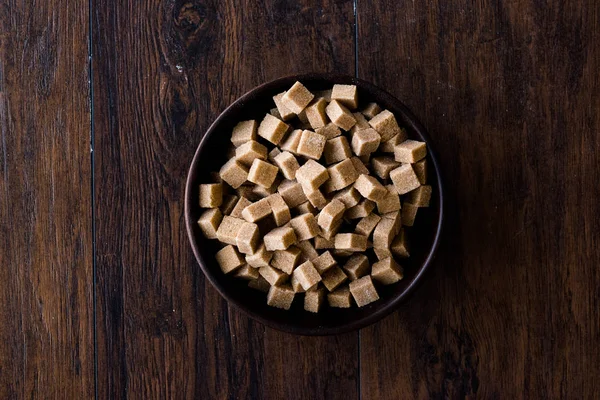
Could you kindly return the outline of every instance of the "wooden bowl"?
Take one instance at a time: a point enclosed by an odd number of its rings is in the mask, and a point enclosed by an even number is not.
[[[440,240],[443,218],[443,186],[432,142],[423,127],[405,105],[385,91],[365,81],[349,76],[329,74],[307,74],[281,78],[255,88],[237,100],[221,113],[207,131],[197,149],[188,174],[185,195],[185,214],[187,230],[193,251],[206,277],[224,298],[251,317],[273,328],[301,335],[320,335],[337,334],[361,328],[373,323],[392,312],[414,290],[432,261]],[[428,147],[429,184],[434,188],[430,208],[420,208],[414,228],[410,228],[411,258],[399,261],[404,269],[404,279],[395,284],[378,288],[381,299],[362,308],[336,309],[325,307],[318,315],[303,310],[303,301],[295,300],[290,310],[282,310],[267,306],[265,294],[247,287],[247,282],[235,279],[222,273],[214,257],[218,250],[217,241],[204,238],[197,224],[201,211],[198,204],[199,184],[210,182],[209,173],[218,170],[226,161],[226,149],[229,145],[232,128],[241,120],[255,119],[259,120],[274,107],[272,97],[288,89],[296,81],[300,81],[310,90],[322,90],[331,88],[333,84],[353,84],[357,86],[361,104],[371,101],[377,102],[380,106],[393,112],[399,123],[407,129],[409,137],[426,142]]]

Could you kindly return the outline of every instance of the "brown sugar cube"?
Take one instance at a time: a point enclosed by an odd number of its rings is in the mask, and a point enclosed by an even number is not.
[[[338,233],[341,228],[343,221],[344,220],[340,220],[335,222],[334,223],[329,229],[321,229],[319,235],[320,236],[328,240],[332,240],[334,236]]]
[[[310,261],[319,256],[319,255],[315,248],[313,244],[310,240],[304,240],[306,241],[301,241],[296,244],[296,245],[301,251],[301,262]]]
[[[414,171],[417,176],[418,179],[422,185],[425,185],[427,182],[428,169],[427,166],[427,161],[428,160],[424,159],[420,161],[419,161],[412,165]]]
[[[280,227],[272,230],[264,236],[264,243],[267,251],[281,250],[285,250],[297,242],[297,238],[294,229],[291,227]]]
[[[316,98],[305,110],[307,119],[312,128],[315,129],[323,127],[327,124],[327,116],[325,110],[327,103],[326,99],[320,98]]]
[[[248,206],[252,204],[253,203],[246,198],[247,197],[240,196],[233,209],[230,214],[230,216],[238,218],[243,218],[242,215],[242,211]]]
[[[303,111],[308,104],[313,100],[314,96],[306,87],[299,82],[295,82],[293,86],[286,92],[281,99],[283,105],[293,112],[297,114]]]
[[[411,165],[412,164],[403,164],[390,172],[390,177],[398,194],[403,195],[419,187],[420,183]]]
[[[368,121],[373,129],[375,129],[381,136],[381,141],[384,142],[390,139],[395,135],[401,133],[400,127],[399,127],[395,117],[389,110],[384,110]]]
[[[281,150],[277,147],[274,147],[268,154],[267,159],[273,163],[274,163],[275,158],[277,155],[281,154]]]
[[[393,185],[386,185],[387,194],[383,198],[376,202],[377,204],[378,211],[380,214],[384,214],[399,210],[401,209],[400,199]]]
[[[381,138],[379,134],[372,128],[367,129],[359,130],[352,136],[351,145],[353,151],[357,156],[367,155],[377,150],[379,146]]]
[[[369,170],[365,165],[358,157],[354,156],[351,159],[351,160],[358,174],[370,174]]]
[[[429,185],[423,185],[412,191],[407,194],[406,198],[406,202],[415,206],[420,207],[429,207],[431,197],[432,193],[432,187]]]
[[[356,121],[354,117],[350,111],[344,106],[336,100],[332,100],[326,107],[326,113],[330,120],[338,127],[347,131],[351,129],[355,125]]]
[[[273,100],[276,106],[276,108],[283,121],[287,121],[295,117],[296,115],[295,113],[288,108],[283,104],[282,99],[286,92],[282,92],[275,96],[273,96]]]
[[[237,245],[237,235],[239,231],[245,222],[247,222],[242,219],[240,219],[229,216],[223,216],[222,220],[216,232],[217,238],[221,242],[232,245]]]
[[[359,204],[353,207],[348,208],[345,213],[345,217],[349,219],[353,219],[364,218],[372,212],[375,207],[375,203],[372,201],[367,199],[363,199]]]
[[[320,230],[316,219],[314,215],[306,213],[308,214],[303,214],[296,217],[291,220],[290,224],[294,231],[299,241],[307,240],[315,237],[319,234]]]
[[[274,252],[267,251],[265,245],[261,244],[257,251],[253,254],[245,256],[246,261],[251,267],[256,268],[264,267],[269,266]]]
[[[270,266],[259,267],[259,274],[271,285],[279,285],[285,282],[289,279],[289,275],[288,275],[281,271],[269,265]]]
[[[304,300],[304,310],[314,313],[318,313],[322,307],[325,301],[326,295],[326,290],[322,286],[317,288],[313,289],[306,292]]]
[[[393,256],[392,252],[388,249],[380,248],[373,248],[374,252],[378,260],[382,260],[386,258],[391,257]]]
[[[234,190],[238,188],[247,180],[248,174],[248,169],[238,161],[233,158],[226,162],[221,168],[219,172],[221,179],[231,186]]]
[[[349,143],[345,136],[340,136],[335,138],[328,140],[326,142],[323,153],[325,158],[326,163],[328,165],[348,159],[352,156],[352,152]]]
[[[368,122],[362,114],[358,112],[356,112],[352,114],[356,120],[356,124],[349,130],[351,138],[357,131],[365,129],[370,128],[370,126]]]
[[[358,98],[357,87],[354,85],[334,84],[331,95],[331,99],[338,101],[345,106],[351,109],[355,109],[358,105]]]
[[[334,249],[335,247],[334,242],[330,240],[324,238],[320,236],[317,236],[314,240],[315,244],[315,248],[318,250],[329,249]]]
[[[369,103],[362,109],[361,113],[365,116],[370,119],[379,114],[382,110],[380,106],[376,103],[373,102]]]
[[[255,198],[260,199],[267,197],[272,194],[276,193],[277,189],[278,186],[281,181],[280,179],[276,178],[272,185],[268,188],[258,185],[254,185],[252,189],[252,192],[255,196]]]
[[[290,275],[300,260],[301,254],[301,250],[295,246],[291,246],[285,250],[278,250],[274,251],[273,256],[271,260],[271,266],[280,270]]]
[[[277,226],[274,219],[272,214],[270,214],[256,222],[259,228],[262,237],[268,233],[274,229],[278,227]],[[265,200],[267,199],[262,199]]]
[[[267,148],[263,145],[256,141],[252,140],[243,144],[236,148],[236,159],[241,163],[246,166],[252,166],[254,159],[260,159],[265,160],[267,157]]]
[[[253,280],[257,280],[260,275],[257,269],[251,267],[247,264],[244,264],[243,266],[236,270],[234,274],[233,275],[234,277],[250,281]]]
[[[365,276],[361,278],[349,283],[349,289],[358,307],[362,307],[375,301],[379,300],[379,296],[375,287],[373,284],[371,276]]]
[[[249,287],[267,294],[270,289],[271,285],[261,276],[260,275],[256,278],[258,279],[251,280],[249,281],[248,286]]]
[[[338,163],[330,166],[327,169],[328,174],[335,187],[336,190],[341,190],[354,183],[355,183],[359,176],[358,172],[357,172],[353,162],[349,159],[346,159]]]
[[[348,279],[343,270],[337,266],[334,266],[322,275],[322,284],[326,287],[328,291],[332,292]]]
[[[298,278],[292,275],[290,281],[291,286],[294,292],[297,293],[301,293],[305,292],[305,289],[303,288],[298,280]]]
[[[296,127],[302,130],[308,129],[312,129],[306,115],[306,109],[305,109],[297,115],[297,117],[300,122],[296,124]]]
[[[347,285],[340,288],[333,292],[327,294],[327,299],[330,307],[339,308],[350,308],[352,304],[352,297]]]
[[[405,202],[403,203],[402,214],[402,225],[410,227],[412,227],[414,224],[418,209],[418,206]]]
[[[372,213],[361,219],[355,228],[355,232],[368,238],[382,218],[376,214]]]
[[[389,178],[389,173],[400,165],[400,163],[396,162],[392,157],[388,156],[380,156],[374,157],[371,161],[371,166],[374,173],[379,177],[383,179]]]
[[[311,261],[306,261],[293,271],[293,275],[292,278],[296,278],[299,282],[304,290],[308,290],[315,285],[321,281],[321,276],[314,266]]]
[[[289,134],[280,144],[279,147],[282,151],[286,151],[296,155],[298,155],[297,150],[300,140],[302,133],[302,129],[293,129]]]
[[[277,167],[265,161],[256,158],[253,162],[248,174],[248,180],[251,182],[261,186],[265,188],[268,188],[272,186],[279,170]]]
[[[284,285],[275,285],[271,286],[267,296],[267,304],[270,306],[286,310],[289,310],[293,301],[295,294],[292,288],[288,283]]]
[[[243,209],[242,214],[243,219],[249,222],[255,222],[260,220],[271,214],[272,210],[268,200],[264,198],[247,206]]]
[[[403,270],[390,256],[373,264],[371,273],[372,279],[385,285],[393,284],[397,282],[403,278]]]
[[[393,220],[386,218],[382,218],[375,228],[373,235],[373,246],[376,248],[382,248],[389,249],[391,243],[395,235],[394,222]]]
[[[273,163],[280,169],[282,173],[285,178],[290,180],[295,179],[295,175],[300,166],[296,158],[290,152],[284,151],[279,154],[274,158]]]
[[[251,140],[256,140],[258,122],[254,120],[240,121],[233,129],[231,137],[231,141],[235,147],[239,146]]]
[[[278,109],[276,108],[272,108],[269,112],[270,114],[279,119],[283,120],[283,119]]]
[[[251,254],[255,253],[258,247],[260,235],[258,226],[254,223],[246,222],[242,226],[238,231],[236,238],[237,247],[240,252],[246,254]]]
[[[330,121],[329,123],[324,126],[325,127],[317,128],[315,132],[324,136],[329,140],[330,139],[337,137],[341,135],[341,131],[339,127]]]
[[[355,206],[361,201],[361,197],[357,190],[352,187],[348,187],[336,193],[333,197],[333,199],[341,201],[347,207],[345,208],[350,208]]]
[[[368,258],[363,254],[353,254],[346,262],[343,268],[350,280],[356,280],[368,274],[370,266]]]
[[[262,137],[273,144],[278,145],[288,129],[288,125],[282,121],[275,117],[267,113],[264,118],[261,122],[258,128],[258,136]]]
[[[370,160],[371,154],[365,154],[367,155],[359,156],[358,157],[366,167],[369,167],[370,163]],[[369,174],[366,175],[370,175],[370,172]]]
[[[284,200],[288,205],[288,207],[293,208],[298,206],[303,203],[308,201],[304,192],[301,185],[297,181],[291,180],[284,180],[278,187],[278,193],[280,193]]]
[[[235,190],[236,194],[240,197],[244,197],[250,201],[256,201],[260,199],[253,191],[253,190],[256,185],[255,185],[251,183],[248,183],[243,185],[236,189]]]
[[[407,137],[405,130],[403,128],[399,128],[401,129],[401,133],[394,135],[392,138],[385,142],[382,142],[378,150],[384,153],[394,153],[395,146],[396,146],[408,138]]]
[[[309,191],[305,192],[306,196],[311,204],[318,209],[322,209],[327,203],[327,200],[319,189],[309,189]]]
[[[318,189],[321,190],[324,195],[329,194],[335,192],[336,190],[335,182],[334,182],[330,179],[329,179]]]
[[[320,227],[325,230],[330,230],[338,222],[342,219],[345,209],[345,204],[338,200],[331,200],[322,210],[319,214],[317,221]]]
[[[326,251],[316,258],[312,260],[314,266],[320,274],[323,274],[330,269],[337,265],[337,263],[330,251]]]
[[[373,201],[378,201],[384,198],[388,193],[387,189],[375,178],[364,174],[359,176],[354,185],[355,188],[363,197]]]
[[[382,218],[386,218],[392,220],[392,221],[394,228],[394,233],[397,234],[399,233],[402,226],[402,218],[401,213],[398,209],[398,211],[395,211],[388,213],[382,215]]]
[[[219,250],[215,255],[216,261],[217,261],[222,271],[227,274],[235,270],[244,264],[244,259],[235,247],[231,245],[229,245]]]
[[[236,195],[227,195],[223,197],[223,200],[220,208],[221,212],[225,215],[230,215],[233,210],[239,199],[240,198]]]
[[[328,89],[326,90],[322,90],[314,91],[315,98],[322,98],[328,102],[332,101],[331,100],[332,89]]]
[[[394,152],[395,160],[399,162],[406,163],[415,163],[426,157],[427,153],[426,143],[413,140],[405,140],[405,141],[394,147]]]
[[[297,150],[298,154],[317,160],[321,157],[327,140],[324,136],[309,130],[304,130],[301,135]]]
[[[401,229],[397,236],[393,240],[390,248],[393,254],[401,258],[406,258],[410,257],[410,253],[408,249],[405,230]]]
[[[383,152],[394,153],[397,146],[408,139],[408,135],[406,129],[400,126],[400,133],[394,135],[391,139],[387,141],[382,143],[379,150]]]
[[[367,237],[365,236],[353,233],[339,233],[334,237],[335,248],[341,250],[346,250],[356,252],[361,252],[366,251],[367,247]]]
[[[317,162],[313,160],[309,160],[297,170],[296,175],[296,179],[302,186],[305,192],[315,190],[324,183],[329,178],[329,174],[327,169]]]
[[[205,208],[214,208],[218,207],[222,204],[223,196],[223,188],[222,184],[218,183],[212,184],[199,184],[199,203],[200,207]]]
[[[317,208],[312,205],[309,201],[307,201],[295,207],[298,213],[298,214],[302,214],[309,213],[314,215],[318,212]]]
[[[267,199],[270,205],[272,214],[274,218],[275,222],[277,226],[281,226],[290,221],[291,217],[290,209],[286,203],[283,198],[278,192],[267,197]]]
[[[204,211],[197,222],[202,232],[207,239],[217,239],[217,230],[222,220],[223,216],[221,211],[217,208],[215,208]]]

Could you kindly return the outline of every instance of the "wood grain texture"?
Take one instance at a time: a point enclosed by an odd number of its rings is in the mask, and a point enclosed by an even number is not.
[[[36,3],[8,1],[0,4],[0,338],[0,399],[31,398],[92,398],[94,394],[93,295],[91,200],[90,133],[90,111],[88,77],[88,7],[74,8],[65,1],[40,2]]]
[[[410,106],[429,129],[445,169],[449,198],[446,240],[427,283],[399,311],[361,334],[361,390],[363,399],[432,398],[596,398],[599,390],[600,362],[600,320],[597,315],[600,298],[599,251],[595,243],[600,231],[599,195],[600,129],[599,35],[600,13],[595,2],[562,3],[519,0],[508,2],[423,1],[401,2],[383,0],[358,3],[358,42],[359,76],[387,88]]]
[[[138,3],[96,0],[93,7],[95,138],[95,183],[97,252],[98,388],[99,398],[276,398],[358,398],[358,335],[354,333],[337,338],[301,338],[264,328],[228,306],[200,273],[186,237],[183,215],[184,182],[189,164],[205,129],[228,104],[254,86],[277,77],[297,72],[328,71],[354,73],[353,2],[327,0],[317,7],[308,1],[153,1],[140,8]],[[309,385],[299,378],[310,375]]]

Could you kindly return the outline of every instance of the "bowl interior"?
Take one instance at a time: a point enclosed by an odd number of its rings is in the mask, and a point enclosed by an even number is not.
[[[317,335],[339,333],[365,326],[381,318],[393,310],[411,291],[433,258],[439,238],[443,213],[442,203],[443,193],[436,159],[429,138],[421,125],[404,105],[386,92],[364,81],[346,76],[316,74],[282,78],[257,87],[236,101],[221,114],[208,130],[197,151],[190,169],[187,183],[185,200],[187,229],[195,255],[208,279],[226,299],[256,319],[272,327],[298,334]],[[272,97],[290,87],[298,79],[310,90],[322,90],[331,88],[334,83],[357,85],[361,104],[370,101],[374,101],[393,112],[401,125],[407,129],[409,137],[428,143],[428,183],[434,187],[430,208],[420,208],[414,228],[407,228],[410,242],[411,257],[406,260],[398,260],[404,269],[404,279],[396,284],[378,288],[380,300],[362,308],[338,309],[324,308],[318,315],[304,311],[302,299],[295,299],[291,309],[286,311],[271,307],[266,304],[266,294],[247,288],[247,282],[235,279],[222,273],[214,257],[219,248],[216,241],[204,238],[196,222],[202,211],[198,205],[198,184],[210,182],[209,172],[218,170],[227,160],[226,149],[229,145],[231,131],[237,122],[248,119],[260,119],[274,107]]]

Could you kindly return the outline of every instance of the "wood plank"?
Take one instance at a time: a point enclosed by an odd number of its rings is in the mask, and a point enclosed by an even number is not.
[[[285,398],[357,397],[358,334],[326,338],[301,338],[267,329],[228,307],[199,271],[187,240],[183,217],[183,194],[186,173],[196,147],[209,123],[232,101],[256,85],[286,74],[314,71],[354,72],[353,6],[351,1],[326,1],[318,8],[307,0],[288,2],[206,1],[190,3],[153,1],[141,8],[134,2],[112,2],[97,0],[93,8],[95,119],[97,260],[98,278],[98,392],[100,398],[124,397],[233,398]],[[312,374],[308,385],[302,378],[308,373]]]
[[[427,1],[401,2],[382,0],[358,4],[359,46],[359,77],[374,81],[404,100],[429,129],[445,171],[449,197],[446,239],[433,271],[413,299],[385,321],[361,332],[361,390],[364,398],[567,398],[594,398],[599,390],[600,369],[598,299],[600,250],[593,243],[600,233],[600,219],[596,200],[599,196],[600,99],[598,30],[600,11],[590,3],[564,4],[554,1],[541,7],[535,2],[523,0],[508,2]]]
[[[0,6],[0,128],[2,138],[0,153],[0,348],[0,398],[6,399],[43,397],[54,398],[90,398],[94,395],[93,289],[91,204],[90,117],[88,73],[88,7],[73,7],[67,1],[31,2],[3,2]]]

